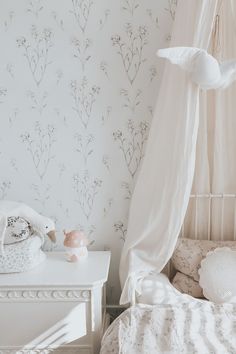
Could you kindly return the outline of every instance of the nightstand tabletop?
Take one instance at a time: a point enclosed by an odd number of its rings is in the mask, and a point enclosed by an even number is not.
[[[110,259],[110,251],[90,251],[87,260],[79,262],[73,263],[66,261],[66,257],[65,252],[48,252],[46,260],[38,266],[28,272],[9,274],[0,274],[0,287],[49,287],[47,286],[56,287],[72,287],[91,288],[97,285],[105,283],[107,281]]]

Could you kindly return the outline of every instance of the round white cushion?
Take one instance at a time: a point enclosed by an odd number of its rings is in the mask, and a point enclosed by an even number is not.
[[[205,259],[203,259],[201,263],[201,267],[199,270],[199,277],[200,275],[199,284],[203,289],[203,293],[206,298],[213,302],[218,303],[222,303],[227,302],[232,303],[236,303],[236,251],[229,249],[231,248],[224,247],[222,248],[218,248],[213,251],[208,253]]]

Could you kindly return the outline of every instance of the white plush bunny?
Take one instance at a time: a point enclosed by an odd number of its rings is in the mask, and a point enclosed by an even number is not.
[[[7,221],[8,217],[13,217],[11,216],[19,217],[23,218],[29,222],[33,230],[37,232],[42,235],[47,234],[54,243],[56,241],[55,232],[55,225],[53,221],[47,217],[41,215],[34,210],[30,207],[22,203],[12,201],[8,201],[2,200],[0,203],[0,239],[1,251],[3,251],[4,238],[7,225]]]
[[[220,63],[211,55],[207,53],[207,51],[199,48],[191,47],[174,47],[170,48],[160,49],[157,53],[158,56],[164,58],[168,60],[173,64],[180,66],[184,70],[188,72],[192,81],[204,89],[223,89],[228,87],[232,82],[236,80],[236,60],[231,60]]]

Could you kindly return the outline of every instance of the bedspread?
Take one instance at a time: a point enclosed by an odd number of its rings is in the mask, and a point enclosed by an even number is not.
[[[110,326],[104,336],[102,343],[101,354],[138,354],[140,353],[151,354],[161,353],[170,354],[236,354],[236,304],[228,304],[218,305],[207,301],[195,299],[187,295],[176,295],[176,301],[169,304],[162,304],[153,306],[140,304],[132,307],[123,312]]]

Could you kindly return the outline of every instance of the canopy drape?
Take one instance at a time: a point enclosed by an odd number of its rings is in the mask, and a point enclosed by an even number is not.
[[[202,91],[200,95],[200,107],[201,111],[199,129],[197,143],[195,174],[192,193],[232,194],[236,194],[236,141],[235,137],[236,127],[236,121],[235,117],[236,113],[236,82],[224,90]],[[209,49],[214,56],[220,61],[225,61],[236,57],[236,15],[235,10],[236,4],[235,0],[229,1],[225,0],[219,2],[217,13],[217,21],[215,22],[211,44]],[[211,214],[211,218],[214,222],[211,225],[211,238],[217,240],[222,238],[225,240],[231,240],[236,237],[234,230],[235,217],[234,212],[234,205],[236,202],[233,198],[225,200],[224,205],[224,225],[221,224],[222,200],[217,198],[212,201]],[[199,219],[198,230],[199,238],[206,238],[208,230],[208,200],[199,200]],[[185,228],[185,235],[194,235],[194,218],[195,210],[194,203],[190,203]]]
[[[120,268],[120,275],[121,285],[123,289],[120,301],[121,305],[132,301],[137,279],[147,274],[152,270],[161,271],[172,255],[185,215],[192,186],[194,171],[196,151],[196,144],[199,120],[199,87],[191,82],[186,74],[174,65],[166,64],[156,107],[150,131],[145,155],[137,181],[131,202],[127,234],[121,257]],[[218,0],[179,0],[172,35],[171,46],[192,46],[207,49],[209,44],[217,7]]]

